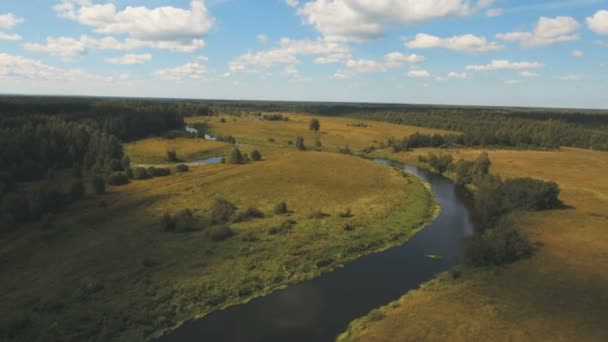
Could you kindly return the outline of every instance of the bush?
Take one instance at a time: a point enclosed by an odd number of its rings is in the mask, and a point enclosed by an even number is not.
[[[282,215],[280,214],[285,214],[289,213],[289,210],[286,201],[285,203],[284,201],[277,204],[274,209],[274,213],[277,214]]]
[[[222,226],[217,226],[212,228],[210,232],[210,236],[213,241],[222,241],[227,239],[233,236],[234,234],[233,230],[228,226],[224,225],[220,225]]]
[[[216,197],[213,202],[210,209],[211,213],[211,218],[214,223],[224,223],[229,221],[237,210],[236,206],[227,200],[221,197]]]
[[[281,234],[285,234],[289,232],[293,227],[296,223],[296,222],[292,220],[283,221],[280,225],[275,227],[271,227],[267,232],[271,235]]]
[[[247,242],[255,242],[259,240],[257,236],[252,232],[248,232],[242,236],[241,239],[242,241]]]
[[[113,172],[120,171],[124,171],[121,161],[117,159],[112,159],[109,164],[109,171]]]
[[[71,201],[76,201],[81,199],[84,198],[85,192],[85,188],[83,182],[80,180],[74,180],[70,185],[69,192]]]
[[[470,266],[477,267],[495,265],[501,265],[513,262],[522,258],[529,257],[532,253],[533,249],[531,243],[514,228],[507,224],[503,224],[497,228],[489,229],[480,234],[476,234],[466,239],[464,243],[464,263]]]
[[[150,177],[147,170],[145,168],[141,167],[136,167],[132,172],[133,179],[138,180],[142,180],[149,179]]]
[[[129,178],[125,172],[112,172],[108,177],[108,184],[115,186],[119,186],[128,184],[129,182]]]
[[[302,151],[306,150],[306,147],[304,143],[304,138],[300,136],[299,135],[296,139],[296,148]]]
[[[172,215],[166,212],[163,216],[161,220],[161,227],[163,231],[174,232],[191,232],[196,231],[201,229],[200,225],[197,219],[193,216],[192,212],[188,209],[183,209]]]
[[[169,162],[176,162],[178,161],[177,154],[175,150],[170,150],[166,152],[166,160]]]
[[[309,127],[311,131],[318,132],[320,129],[320,123],[318,119],[312,119],[310,122]]]
[[[255,161],[259,161],[263,158],[262,157],[261,153],[257,150],[253,150],[251,153],[251,160]]]
[[[322,219],[330,216],[329,214],[321,212],[322,211],[313,211],[309,216],[310,219]]]
[[[504,206],[508,209],[543,210],[560,208],[563,204],[559,199],[560,190],[558,186],[555,182],[547,182],[530,178],[516,178],[507,180],[503,183],[502,192],[504,195]]]
[[[235,148],[231,153],[228,162],[231,164],[240,164],[244,163],[244,158],[241,152],[238,148]]]
[[[221,142],[229,143],[231,144],[235,144],[237,143],[236,139],[232,136],[221,136],[221,135],[216,137],[216,141]]]
[[[350,155],[352,154],[352,152],[349,147],[350,146],[346,146],[343,148],[339,148],[339,153]]]
[[[233,216],[232,222],[244,222],[252,219],[259,218],[264,218],[265,216],[263,212],[262,212],[258,209],[253,207],[249,207],[248,209],[242,212],[240,212]]]
[[[339,213],[339,217],[344,218],[349,218],[353,216],[350,208],[348,208],[344,211]]]
[[[176,166],[176,171],[182,173],[190,171],[188,165],[184,164],[180,164]]]
[[[275,139],[273,138],[268,138],[268,142],[274,143],[275,141]]]
[[[161,227],[163,231],[175,231],[176,229],[176,224],[175,220],[171,214],[167,213],[165,213],[162,218],[161,221]]]
[[[163,177],[171,175],[171,169],[169,168],[165,168],[149,167],[147,171],[149,177]]]
[[[91,181],[93,189],[96,195],[100,195],[105,193],[105,182],[102,178],[98,176],[94,176]]]
[[[369,313],[368,317],[370,321],[380,321],[384,319],[385,317],[385,315],[382,311],[378,309],[374,309]]]

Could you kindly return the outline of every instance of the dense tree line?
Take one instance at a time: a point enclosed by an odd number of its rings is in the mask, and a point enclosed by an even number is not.
[[[450,155],[439,156],[432,154],[420,158],[421,162],[427,163],[435,170],[442,173],[450,171],[455,177],[457,183],[466,186],[471,185],[475,190],[473,194],[477,228],[474,234],[464,241],[464,262],[469,265],[476,266],[499,265],[515,261],[532,253],[532,244],[516,228],[514,217],[521,211],[536,211],[560,208],[564,205],[559,198],[560,189],[556,183],[529,178],[516,178],[504,180],[489,173],[491,164],[487,154],[483,153],[474,161],[460,160],[454,163]]]

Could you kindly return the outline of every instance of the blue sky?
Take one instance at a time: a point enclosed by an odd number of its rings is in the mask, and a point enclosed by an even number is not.
[[[113,96],[378,102],[608,108],[608,0],[547,0],[534,2],[519,0],[223,0],[49,0],[10,1],[0,0],[0,94],[56,94]]]

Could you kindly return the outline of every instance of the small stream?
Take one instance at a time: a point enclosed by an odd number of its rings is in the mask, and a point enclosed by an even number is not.
[[[433,278],[437,274],[450,269],[459,264],[461,249],[461,239],[473,232],[470,201],[464,190],[443,176],[421,169],[386,160],[376,160],[376,162],[402,169],[431,184],[433,194],[441,206],[441,212],[435,220],[403,245],[381,252],[362,257],[340,268],[310,280],[302,282],[253,300],[246,304],[238,305],[213,313],[202,319],[189,322],[158,340],[160,341],[231,341],[333,341],[337,335],[345,330],[351,321],[367,314],[370,310],[385,305]],[[438,255],[440,259],[432,259],[427,255]]]

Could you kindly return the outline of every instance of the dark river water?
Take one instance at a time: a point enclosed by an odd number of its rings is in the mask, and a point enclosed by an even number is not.
[[[366,314],[371,310],[395,300],[410,290],[433,278],[436,274],[450,269],[459,264],[461,249],[461,239],[473,231],[469,200],[463,190],[444,177],[419,168],[384,160],[375,160],[380,163],[400,168],[415,175],[431,184],[433,194],[441,206],[441,213],[432,223],[403,245],[381,252],[362,257],[334,271],[272,293],[241,305],[237,305],[209,315],[203,319],[190,322],[159,339],[159,341],[210,341],[333,341],[338,334],[345,330],[351,321]],[[441,255],[441,260],[432,260],[428,255]]]

